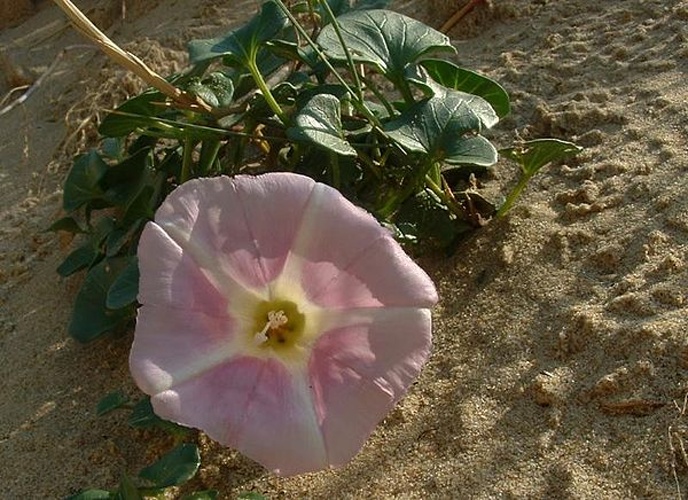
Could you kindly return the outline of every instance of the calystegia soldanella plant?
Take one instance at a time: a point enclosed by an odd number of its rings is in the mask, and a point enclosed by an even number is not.
[[[121,104],[100,123],[101,145],[76,159],[64,186],[64,208],[68,215],[54,224],[52,229],[81,234],[81,243],[57,269],[63,277],[85,270],[69,329],[73,337],[83,343],[136,324],[130,371],[157,417],[205,431],[212,438],[237,449],[279,474],[296,474],[344,464],[355,455],[380,420],[408,390],[429,355],[431,343],[431,309],[438,299],[432,281],[401,248],[416,245],[452,248],[462,235],[506,214],[531,177],[545,165],[579,151],[576,145],[557,139],[540,139],[499,148],[490,141],[490,130],[510,111],[509,96],[497,82],[449,61],[456,51],[446,36],[416,20],[383,8],[385,1],[294,1],[268,0],[247,23],[216,38],[188,42],[189,69],[163,80],[123,52],[107,52],[151,83],[151,89]],[[488,201],[469,185],[501,157],[517,161],[522,180],[500,200]]]

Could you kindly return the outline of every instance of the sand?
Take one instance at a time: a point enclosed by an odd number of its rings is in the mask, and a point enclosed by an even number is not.
[[[688,2],[673,0],[585,0],[555,1],[497,0],[479,7],[453,29],[459,63],[498,79],[512,96],[513,112],[490,135],[498,146],[509,146],[516,137],[553,136],[578,142],[587,149],[576,159],[550,167],[534,180],[509,216],[470,235],[453,256],[423,255],[418,260],[436,281],[442,299],[435,311],[435,341],[431,359],[406,399],[383,421],[359,455],[345,468],[286,479],[275,477],[241,455],[198,436],[203,456],[203,468],[185,491],[213,488],[225,499],[252,490],[273,498],[674,498],[688,495],[688,461],[682,447],[688,436],[684,404],[688,384]],[[128,429],[124,412],[96,418],[95,407],[101,396],[118,388],[136,396],[125,365],[132,333],[84,346],[69,339],[66,330],[76,281],[60,279],[55,272],[70,243],[44,230],[60,213],[61,185],[73,155],[96,141],[94,130],[104,111],[142,87],[94,50],[68,47],[85,43],[50,2],[33,2],[29,16],[0,31],[0,98],[12,87],[33,82],[60,58],[28,100],[0,118],[0,498],[61,498],[87,487],[115,488],[123,470],[133,474],[174,443],[163,432]],[[253,12],[255,2],[172,1],[103,1],[78,2],[93,19],[118,41],[164,74],[184,67],[186,40],[214,35]],[[438,28],[453,13],[452,2],[398,2],[395,7]],[[491,184],[505,192],[517,176],[513,165],[501,161],[494,169]]]

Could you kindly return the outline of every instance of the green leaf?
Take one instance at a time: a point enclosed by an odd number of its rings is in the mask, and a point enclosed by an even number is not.
[[[326,0],[330,8],[335,16],[339,16],[351,10],[378,9],[384,8],[389,4],[389,0],[330,0]],[[326,10],[322,6],[319,1],[316,6],[316,10],[322,18],[329,22]]]
[[[215,490],[205,490],[191,493],[187,495],[183,496],[181,500],[217,500],[219,493]]]
[[[214,108],[225,108],[231,105],[234,93],[234,85],[232,79],[220,72],[213,72],[202,80],[193,80],[188,87],[188,91],[197,96]]]
[[[427,191],[422,191],[404,201],[394,218],[394,222],[407,238],[410,234],[418,241],[434,240],[442,247],[448,247],[455,241],[458,235],[469,230],[468,225],[457,220],[434,193]]]
[[[83,343],[91,341],[102,335],[115,329],[131,316],[131,309],[108,310],[106,306],[106,299],[108,290],[127,262],[124,258],[116,258],[118,259],[103,260],[90,269],[76,297],[69,327],[69,334],[78,341]]]
[[[192,478],[196,473],[200,465],[200,454],[196,445],[188,443],[183,443],[162,457],[155,463],[141,470],[139,474],[140,478],[151,481],[156,487],[161,488],[180,485]]]
[[[113,205],[118,206],[125,206],[133,200],[139,193],[145,184],[148,177],[151,160],[150,150],[146,148],[140,150],[133,155],[125,159],[120,163],[109,168],[98,183],[103,191],[103,198]]]
[[[155,188],[150,185],[146,185],[132,202],[127,207],[122,222],[125,225],[132,225],[137,221],[142,219],[145,220],[152,219],[154,215],[156,199],[155,196]]]
[[[406,67],[433,53],[442,52],[456,52],[447,36],[418,21],[392,11],[378,9],[376,10],[356,10],[337,17],[342,37],[354,60],[371,64],[394,82],[404,78]],[[346,54],[341,44],[333,25],[329,24],[322,31],[316,41],[321,46],[328,56],[336,60],[346,61]]]
[[[115,496],[110,492],[105,490],[92,489],[82,491],[78,494],[67,497],[66,500],[109,500]]]
[[[526,175],[531,176],[543,167],[554,161],[577,154],[583,150],[583,148],[573,143],[557,139],[548,138],[528,141],[513,147],[499,150],[499,154],[515,161],[519,164]]]
[[[93,246],[91,242],[88,243],[72,251],[57,268],[57,273],[62,277],[67,277],[77,272],[90,266],[99,255],[97,251]]]
[[[154,117],[129,113],[125,111],[117,110],[112,113],[126,119],[128,123],[135,123],[135,129],[140,133],[152,137],[181,140],[192,139],[202,140],[207,138],[214,139],[227,135],[227,131],[222,129],[176,120],[159,117]]]
[[[97,406],[96,411],[96,416],[101,416],[121,407],[127,403],[129,399],[123,392],[118,390],[119,391],[114,391],[108,394],[100,400]]]
[[[115,496],[115,500],[144,500],[143,496],[136,487],[133,483],[130,477],[125,473],[124,473],[121,478],[118,490]]]
[[[103,192],[98,184],[109,168],[96,151],[93,150],[88,153],[77,158],[68,175],[64,185],[63,202],[63,208],[68,212],[73,212],[85,204],[93,200],[102,198]]]
[[[448,88],[479,96],[486,100],[492,107],[495,111],[498,117],[502,118],[510,112],[510,103],[508,94],[498,83],[484,76],[469,70],[461,68],[448,61],[436,59],[428,59],[421,62],[421,64],[425,69],[432,80]]]
[[[155,103],[165,102],[165,96],[158,91],[151,90],[143,93],[128,100],[106,116],[98,130],[100,134],[106,137],[124,137],[137,130],[142,124],[131,116],[136,116],[151,117],[159,114],[165,109]]]
[[[51,232],[63,231],[68,232],[73,234],[86,233],[86,230],[80,226],[78,222],[71,216],[66,216],[56,221],[47,228],[46,231],[53,231]]]
[[[486,116],[484,107],[475,105],[475,100],[483,100],[478,97],[452,91],[441,97],[436,96],[419,102],[406,110],[397,118],[385,125],[384,129],[392,139],[409,151],[422,153],[428,156],[430,161],[454,164],[471,164],[487,166],[497,163],[497,151],[492,144],[478,133],[482,128],[484,121],[491,120],[490,115]],[[491,112],[490,106],[485,104]]]
[[[239,494],[237,498],[241,500],[266,500],[265,496],[259,493],[255,492],[244,492]]]
[[[136,256],[129,256],[127,264],[114,281],[107,292],[106,301],[106,307],[113,310],[125,307],[135,302],[138,293],[139,275],[138,261]]]
[[[261,45],[270,40],[274,39],[288,24],[288,19],[274,0],[268,0],[261,6],[261,11],[248,22],[241,27],[217,38],[202,40],[193,40],[187,45],[191,64],[196,64],[200,62],[225,57],[236,61],[244,66],[254,59]]]
[[[102,141],[101,148],[101,152],[102,156],[110,160],[120,162],[123,158],[124,142],[125,142],[123,137],[107,137]]]
[[[287,129],[287,135],[290,139],[310,142],[320,147],[344,156],[356,156],[357,152],[344,138],[344,134],[342,128],[340,102],[334,95],[326,94],[318,94],[310,99],[297,114],[294,119],[294,126]]]
[[[146,396],[136,403],[128,420],[129,425],[133,427],[149,427],[158,425],[163,420],[154,413],[152,405],[150,401],[150,397]]]

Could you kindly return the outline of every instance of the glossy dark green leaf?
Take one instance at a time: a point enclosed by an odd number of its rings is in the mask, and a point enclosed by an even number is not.
[[[187,495],[183,496],[181,500],[216,500],[220,494],[215,490],[205,490],[191,493]]]
[[[133,200],[143,188],[149,176],[151,159],[151,155],[149,149],[142,149],[118,164],[110,167],[108,169],[99,182],[100,186],[103,191],[103,198],[115,206],[125,206]]]
[[[228,135],[225,130],[213,127],[172,119],[131,114],[123,111],[116,111],[121,117],[135,121],[138,133],[152,137],[162,139],[173,139],[181,141],[189,139],[203,140],[207,138],[214,139]]]
[[[524,173],[530,176],[551,162],[575,155],[582,151],[583,148],[573,143],[557,139],[550,138],[548,139],[539,139],[528,141],[511,148],[506,148],[499,151],[500,154],[517,162],[521,167]]]
[[[195,80],[190,83],[188,87],[189,92],[199,97],[208,104],[215,108],[225,108],[231,105],[234,93],[234,85],[232,79],[220,72],[214,72],[201,80]]]
[[[67,277],[77,272],[90,266],[99,254],[90,241],[84,245],[72,251],[58,267],[56,272],[62,277]]]
[[[318,94],[310,99],[297,114],[294,119],[294,126],[287,129],[287,136],[293,140],[307,141],[327,150],[346,156],[356,156],[357,152],[344,138],[341,121],[340,101],[334,96],[329,94]]]
[[[498,83],[484,76],[469,70],[461,68],[448,61],[436,59],[429,59],[421,62],[421,64],[431,78],[436,82],[448,88],[471,94],[478,95],[487,101],[495,111],[498,117],[502,118],[510,112],[510,103],[508,94]]]
[[[122,475],[120,482],[119,487],[115,495],[115,500],[144,500],[143,496],[138,489],[134,484],[129,476],[126,473]]]
[[[476,107],[474,101],[481,98],[457,92],[451,92],[441,98],[437,96],[421,101],[404,111],[399,117],[385,125],[384,129],[391,138],[407,150],[427,155],[430,161],[438,161],[453,164],[471,164],[487,166],[497,162],[497,151],[491,143],[479,134],[485,120],[492,121],[490,116],[481,116],[486,112],[483,107]],[[489,105],[485,104],[490,111]]]
[[[305,45],[307,46],[300,45],[296,42],[288,40],[277,39],[266,42],[266,47],[273,53],[280,57],[285,59],[298,61],[312,68],[319,64],[320,60],[311,46]]]
[[[127,403],[128,403],[129,399],[122,391],[113,391],[101,399],[98,404],[96,410],[96,415],[101,416],[106,414],[116,409],[120,408]]]
[[[146,185],[132,202],[127,207],[122,221],[124,225],[130,226],[140,219],[147,220],[153,218],[156,206],[155,189],[152,185]]]
[[[105,254],[109,259],[125,253],[126,248],[138,235],[139,230],[144,220],[138,220],[128,226],[119,227],[110,233],[108,235],[105,241]]]
[[[70,216],[66,216],[56,221],[47,228],[46,231],[53,231],[51,232],[63,231],[68,232],[73,234],[86,233],[86,230],[80,226],[80,225],[74,218]]]
[[[239,494],[237,498],[241,500],[266,500],[265,496],[259,493],[255,492],[244,492]]]
[[[70,496],[65,499],[67,500],[107,500],[111,499],[115,497],[115,495],[109,491],[97,489],[88,489],[90,490],[85,490],[75,495]]]
[[[126,259],[120,259],[102,260],[89,270],[81,287],[75,301],[69,326],[69,332],[71,336],[80,342],[89,342],[104,334],[114,330],[133,314],[129,309],[109,310],[106,306],[106,299],[108,290],[116,278],[127,263]]]
[[[377,9],[383,9],[389,4],[389,0],[327,0],[328,5],[335,16],[336,17],[352,10]],[[318,1],[315,9],[328,24],[330,22],[326,11]]]
[[[191,63],[193,64],[223,57],[232,59],[245,66],[250,61],[254,60],[257,53],[262,44],[276,37],[288,24],[288,19],[276,2],[269,0],[262,5],[260,12],[244,25],[218,38],[191,41],[188,45],[188,50]]]
[[[157,425],[162,420],[154,413],[152,405],[150,401],[150,397],[146,396],[136,403],[128,420],[129,425],[133,427],[148,427]]]
[[[407,239],[411,236],[418,241],[434,241],[442,247],[447,247],[456,239],[458,235],[468,230],[468,226],[457,220],[433,193],[426,191],[422,191],[404,201],[394,218],[394,222]]]
[[[455,52],[448,37],[421,22],[389,10],[376,9],[372,10],[358,10],[347,13],[337,18],[343,38],[354,60],[371,64],[392,81],[403,79],[406,67],[433,53],[442,52]],[[316,40],[330,58],[346,62],[346,54],[332,24],[328,24],[322,31]]]
[[[156,487],[161,488],[180,485],[192,478],[196,473],[200,465],[200,454],[196,445],[189,443],[183,443],[162,457],[156,462],[140,471],[139,477],[152,482]]]
[[[96,151],[93,150],[88,153],[77,158],[70,171],[65,182],[63,198],[63,207],[67,212],[71,212],[79,208],[90,201],[102,198],[103,192],[98,184],[109,168]]]
[[[106,137],[102,142],[100,150],[103,157],[118,162],[123,159],[124,144],[125,142],[123,137]]]
[[[161,113],[165,108],[155,103],[163,103],[166,99],[164,95],[157,91],[147,91],[128,100],[106,116],[98,130],[100,134],[106,137],[123,137],[135,131],[142,126],[141,122],[132,118],[132,116],[153,117]]]
[[[122,308],[134,303],[138,294],[139,276],[138,259],[134,256],[129,256],[127,264],[114,281],[107,292],[106,301],[106,307],[113,310]]]

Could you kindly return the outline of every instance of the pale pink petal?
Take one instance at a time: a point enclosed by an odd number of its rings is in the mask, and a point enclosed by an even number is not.
[[[361,253],[346,267],[332,273],[334,277],[317,291],[313,291],[310,300],[323,307],[335,309],[362,307],[432,307],[438,300],[437,292],[431,279],[419,266],[414,263],[390,235],[385,234]]]
[[[313,189],[316,184],[311,178],[295,174],[281,173],[269,173],[258,176],[238,176],[234,178],[235,189],[244,209],[244,213],[250,233],[253,239],[265,273],[266,282],[272,281],[281,272],[302,222],[303,214]]]
[[[399,309],[389,308],[342,312],[343,319],[348,325],[328,331],[318,340],[313,349],[309,367],[310,380],[313,387],[315,411],[318,416],[330,462],[334,465],[344,464],[356,454],[377,424],[405,393],[427,359],[431,342],[431,315],[428,309]]]
[[[200,269],[198,263],[187,254],[159,227],[153,223],[148,223],[141,236],[138,249],[140,275],[138,301],[147,305],[164,305],[191,311],[200,311],[213,316],[223,316],[227,314],[227,299],[209,280],[208,276]]]
[[[156,214],[155,221],[182,247],[202,262],[206,258],[215,260],[218,267],[231,278],[252,287],[265,287],[281,270],[301,219],[302,213],[314,184],[312,180],[303,176],[276,173],[259,176],[220,177],[209,179],[195,179],[184,184],[171,193]]]
[[[148,394],[155,394],[194,377],[236,355],[233,339],[236,334],[237,321],[226,314],[208,315],[198,311],[185,310],[166,306],[157,306],[148,304],[138,310],[136,335],[132,347],[130,357],[130,368],[135,381],[142,390]]]
[[[326,468],[328,463],[312,403],[309,389],[303,376],[295,376],[278,361],[249,358],[238,358],[226,362],[190,380],[154,396],[152,402],[155,412],[163,418],[189,426],[201,428],[212,438],[221,443],[233,447],[270,469],[282,475],[291,475]]]
[[[304,214],[302,223],[283,274],[280,278],[288,282],[298,281],[309,299],[316,304],[332,308],[398,306],[431,306],[437,302],[437,295],[432,281],[404,252],[389,232],[370,214],[352,204],[333,188],[323,184],[316,184],[314,188]]]

